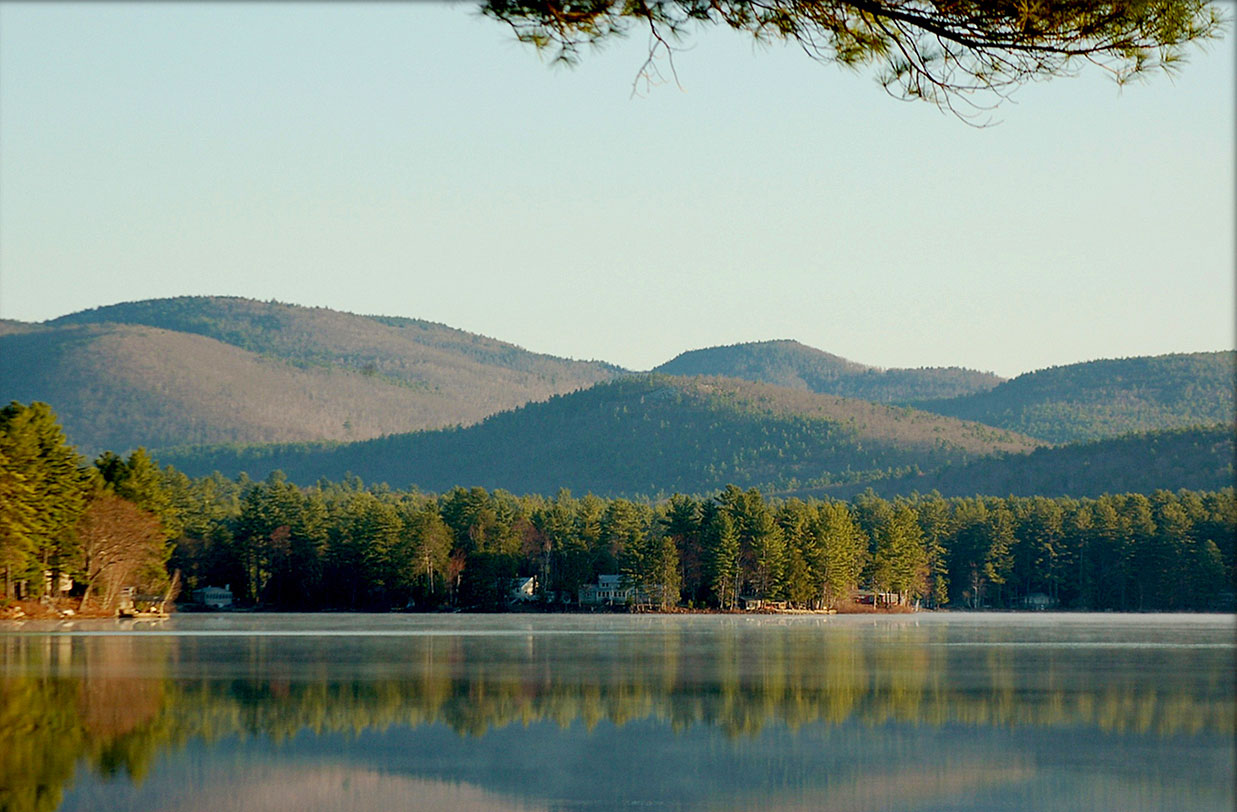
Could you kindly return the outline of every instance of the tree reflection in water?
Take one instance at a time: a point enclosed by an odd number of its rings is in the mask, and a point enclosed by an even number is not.
[[[162,753],[187,747],[194,752],[244,741],[304,742],[309,734],[329,742],[380,743],[394,736],[409,753],[418,737],[467,761],[471,740],[488,736],[490,748],[519,735],[550,758],[556,731],[569,731],[574,750],[634,733],[646,752],[579,766],[598,777],[613,768],[691,772],[673,763],[725,743],[732,755],[750,745],[770,775],[797,763],[798,802],[828,787],[834,808],[848,799],[875,809],[905,807],[907,800],[1027,780],[1053,753],[1016,749],[985,765],[975,747],[1054,730],[1081,744],[1126,735],[1160,740],[1219,764],[1231,759],[1233,646],[1230,620],[1189,621],[1184,631],[1157,617],[1114,620],[1115,634],[1065,618],[1066,634],[1050,624],[929,619],[686,617],[386,617],[257,616],[240,621],[185,617],[145,635],[102,624],[19,632],[0,630],[0,726],[9,745],[0,748],[0,810],[55,810],[78,769],[140,786]],[[831,753],[829,766],[811,759],[769,764],[818,738]],[[483,769],[456,765],[451,775],[402,777],[406,781],[447,777],[463,787],[490,780]],[[749,799],[774,805],[757,768],[739,765],[731,771],[756,784]],[[356,787],[373,785],[374,800],[389,788],[372,772],[392,765],[360,763]],[[501,758],[544,772],[517,741]],[[268,788],[292,767],[270,764],[254,782]],[[648,772],[612,792],[652,792]],[[506,808],[483,786],[470,797],[484,808]],[[944,750],[924,760],[922,735]],[[742,786],[730,788],[728,798],[742,806]],[[661,752],[663,764],[637,764]],[[907,729],[929,732],[905,740]],[[948,749],[970,738],[970,748]]]

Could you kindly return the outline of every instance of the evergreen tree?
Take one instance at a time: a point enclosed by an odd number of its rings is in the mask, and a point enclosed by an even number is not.
[[[35,505],[36,494],[26,475],[13,464],[0,446],[0,571],[4,579],[0,582],[5,597],[12,597],[12,578],[26,575],[36,560],[36,545],[34,537],[39,523]]]
[[[816,533],[820,541],[814,548],[816,553],[811,562],[819,589],[819,600],[822,607],[834,608],[850,598],[851,593],[857,588],[869,554],[869,539],[859,526],[846,503],[835,501],[820,504],[817,509]]]
[[[935,492],[914,504],[915,513],[922,533],[926,558],[927,590],[925,596],[928,606],[934,608],[947,604],[949,599],[948,591],[949,587],[947,549],[948,541],[955,530],[948,503]]]
[[[37,591],[42,593],[43,571],[50,571],[54,579],[75,556],[76,546],[73,531],[87,503],[89,478],[81,458],[68,443],[50,407],[37,402],[27,406],[13,402],[0,411],[0,453],[3,457],[3,474],[8,483],[5,487],[14,500],[0,502],[0,514],[5,517],[1,525],[8,528],[0,537],[0,559],[7,570],[4,575],[6,594],[12,596],[11,582],[15,580],[32,580],[39,584]]]
[[[717,508],[711,502],[707,504],[704,517],[706,546],[708,561],[708,582],[719,607],[723,610],[731,610],[737,607],[741,576],[740,557],[741,551],[738,533],[728,512]]]
[[[985,543],[982,562],[984,575],[988,583],[996,587],[995,601],[998,606],[1004,605],[1003,588],[1013,569],[1013,558],[1012,551],[1016,541],[1013,515],[1001,500],[988,513],[987,520],[984,530]]]
[[[928,101],[961,117],[971,117],[1006,99],[1013,90],[1026,83],[1074,73],[1081,62],[1098,64],[1122,82],[1157,69],[1170,70],[1183,56],[1187,45],[1222,35],[1226,16],[1210,3],[1185,0],[1148,3],[930,3],[896,0],[875,3],[852,0],[728,0],[724,3],[695,0],[565,3],[555,0],[481,0],[481,12],[509,26],[519,41],[553,52],[554,62],[576,64],[586,46],[597,46],[635,30],[648,32],[651,46],[641,77],[652,85],[660,79],[659,59],[672,61],[676,43],[691,31],[717,27],[741,32],[764,44],[774,40],[790,44],[818,62],[857,67],[876,64],[886,91],[897,98]]]
[[[241,496],[241,509],[235,529],[236,553],[242,572],[239,595],[248,602],[267,602],[291,608],[323,604],[321,589],[323,558],[328,523],[327,506],[320,492],[314,491],[311,498],[276,470],[263,482],[249,485]]]
[[[647,533],[634,539],[623,549],[621,570],[625,584],[634,590],[636,602],[650,604],[664,611],[677,605],[680,597],[681,579],[677,550],[673,541],[663,534]]]
[[[633,547],[632,555],[639,555],[643,548],[643,543],[648,527],[648,517],[642,507],[626,499],[614,499],[607,505],[600,519],[599,547],[594,562],[595,570],[599,573],[613,573],[618,571],[626,550]]]
[[[437,507],[433,502],[401,504],[400,511],[403,527],[390,554],[392,569],[392,588],[396,604],[414,602],[418,606],[431,608],[440,604],[446,599],[446,577],[450,559],[452,539],[450,530],[439,514]]]
[[[873,584],[877,591],[898,593],[900,605],[923,596],[927,588],[927,557],[922,534],[913,511],[906,503],[896,505],[890,517],[876,529],[876,550],[873,562]]]
[[[782,530],[777,524],[771,511],[765,506],[761,497],[753,490],[748,493],[749,500],[760,499],[759,506],[753,506],[749,527],[750,537],[751,563],[750,583],[756,597],[763,599],[781,598],[783,594],[786,556],[786,545]]]
[[[703,602],[707,591],[704,581],[705,566],[701,528],[700,503],[693,498],[675,493],[666,503],[659,521],[667,537],[674,542],[680,565],[680,578],[682,591],[690,602]]]
[[[170,539],[179,537],[183,530],[182,521],[163,472],[144,448],[138,448],[125,459],[110,451],[102,453],[95,461],[95,467],[104,481],[119,496],[156,515]]]

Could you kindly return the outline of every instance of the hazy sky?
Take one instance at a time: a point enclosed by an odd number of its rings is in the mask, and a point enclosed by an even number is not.
[[[1093,358],[1234,347],[1234,51],[1232,34],[1194,55],[1180,74],[1120,89],[1098,71],[1023,88],[989,129],[972,128],[926,104],[899,103],[885,94],[871,73],[818,65],[790,47],[755,51],[747,39],[718,29],[700,32],[677,58],[679,81],[630,97],[647,45],[641,36],[589,55],[578,69],[553,68],[469,4],[13,3],[0,3],[0,317],[35,321],[118,301],[191,294],[234,295],[437,321],[545,352],[647,369],[688,348],[788,337],[857,361],[882,366],[964,365],[1005,375]]]

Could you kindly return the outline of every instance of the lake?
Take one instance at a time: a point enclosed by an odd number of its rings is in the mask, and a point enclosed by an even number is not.
[[[166,621],[0,622],[0,810],[125,810],[192,811],[453,809],[462,810],[916,810],[1184,810],[1234,809],[1234,617],[1213,615],[1019,614],[920,613],[912,615],[182,615]]]

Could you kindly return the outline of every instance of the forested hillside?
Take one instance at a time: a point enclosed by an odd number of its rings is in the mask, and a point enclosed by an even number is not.
[[[1040,370],[1004,382],[993,374],[957,368],[875,369],[790,341],[768,341],[686,352],[656,369],[666,374],[726,376],[772,387],[759,400],[778,403],[776,414],[755,418],[766,407],[747,405],[723,420],[699,418],[700,398],[745,398],[729,383],[729,394],[677,385],[678,401],[639,408],[658,428],[608,424],[596,418],[618,389],[558,403],[548,411],[503,418],[479,432],[394,439],[350,450],[261,449],[244,452],[245,466],[263,466],[275,455],[302,479],[317,478],[305,465],[322,463],[331,471],[364,470],[395,481],[424,478],[425,483],[466,479],[515,487],[555,488],[554,471],[571,476],[570,485],[616,493],[706,490],[731,481],[781,487],[875,480],[912,468],[926,474],[943,462],[960,463],[953,446],[963,434],[954,423],[927,420],[923,412],[965,420],[1060,444],[1152,431],[1235,423],[1233,351],[1098,361]],[[69,438],[89,455],[107,449],[367,440],[427,429],[471,425],[491,415],[610,380],[624,371],[607,363],[564,360],[434,323],[224,297],[182,297],[100,307],[39,324],[0,320],[0,401],[48,402],[60,416]],[[921,412],[864,412],[864,429],[897,424],[899,431],[855,439],[854,451],[840,451],[838,430],[820,427],[861,407],[837,405],[837,398],[913,406]],[[1032,476],[991,467],[965,475],[988,486]],[[923,438],[913,435],[928,426],[952,450],[924,452]],[[214,451],[219,466],[238,466],[235,451]],[[569,468],[592,454],[589,471]],[[942,486],[966,488],[965,480],[942,480]],[[197,466],[202,455],[176,457]],[[1037,474],[1034,489],[1052,485]],[[562,426],[548,429],[551,413]],[[588,430],[614,435],[589,438]]]
[[[68,437],[85,451],[196,443],[361,439],[420,429],[472,423],[490,414],[607,379],[619,370],[611,365],[567,360],[525,351],[515,346],[427,322],[350,315],[329,310],[229,298],[187,297],[125,304],[87,311],[37,325],[7,322],[0,327],[0,401],[47,402],[61,415]]]
[[[49,321],[48,326],[94,323],[142,324],[179,332],[199,334],[261,354],[272,356],[303,366],[325,365],[346,367],[372,375],[387,376],[432,390],[469,391],[471,400],[511,403],[501,390],[511,386],[551,393],[605,379],[623,370],[602,362],[579,362],[524,350],[516,345],[427,321],[396,317],[359,315],[332,310],[232,297],[179,297],[119,304],[82,311]]]
[[[228,583],[241,603],[283,609],[506,608],[511,601],[510,578],[536,576],[533,598],[546,608],[581,603],[580,588],[604,574],[620,574],[630,601],[665,610],[683,604],[735,610],[751,599],[819,609],[851,604],[860,588],[888,603],[1007,608],[1055,606],[1114,610],[1231,609],[1237,514],[1232,490],[1104,494],[1094,499],[981,496],[946,500],[935,494],[888,501],[867,490],[848,502],[774,498],[732,484],[698,497],[676,494],[654,501],[574,496],[562,487],[551,496],[452,485],[432,493],[366,485],[355,476],[298,487],[277,470],[259,482],[244,476],[194,478],[157,464],[144,452],[101,455],[89,466],[67,442],[46,404],[12,404],[0,410],[0,577],[5,601],[45,594],[43,571],[68,574],[78,581],[78,607],[112,608],[125,588],[159,595],[178,569],[189,587]],[[658,378],[605,384],[629,402],[696,397],[692,381]],[[766,389],[744,383],[712,412],[778,412]],[[852,438],[878,436],[899,420],[854,410]],[[958,445],[977,445],[961,433]]]
[[[621,379],[500,414],[470,428],[393,436],[344,445],[161,450],[158,459],[190,473],[245,471],[256,478],[280,468],[294,481],[309,484],[321,477],[336,478],[350,472],[371,480],[438,490],[463,482],[521,492],[555,493],[561,487],[614,495],[705,492],[729,484],[793,487],[802,482],[866,481],[914,468],[928,469],[1003,452],[1026,452],[1038,444],[1018,435],[913,410],[723,378],[680,378],[659,375]]]
[[[989,391],[946,400],[923,401],[913,405],[937,413],[1017,431],[1054,444],[1114,437],[1129,433],[1234,422],[1235,352],[1228,351],[1093,361],[1045,369],[1018,376]]]
[[[1232,424],[1131,434],[1116,438],[1037,449],[1031,453],[977,459],[967,464],[870,483],[875,492],[885,497],[935,491],[947,497],[987,494],[998,495],[1096,497],[1105,493],[1148,493],[1160,489],[1219,490],[1234,485],[1234,429]],[[846,499],[868,486],[840,485],[829,488],[801,489],[796,495],[827,495]]]
[[[54,403],[70,439],[91,456],[104,449],[192,442],[284,442],[309,439],[357,439],[448,422],[454,415],[441,400],[389,380],[342,368],[320,367],[300,368],[204,337],[147,327],[102,324],[66,327],[9,335],[0,339],[4,372],[3,400]]]
[[[989,390],[1004,379],[989,373],[959,368],[879,369],[854,362],[790,340],[778,340],[716,347],[685,352],[658,367],[653,371],[676,375],[724,376],[882,403],[904,403],[910,401],[946,398]]]
[[[0,336],[15,333],[23,333],[41,329],[38,325],[14,320],[4,319],[0,319]]]

